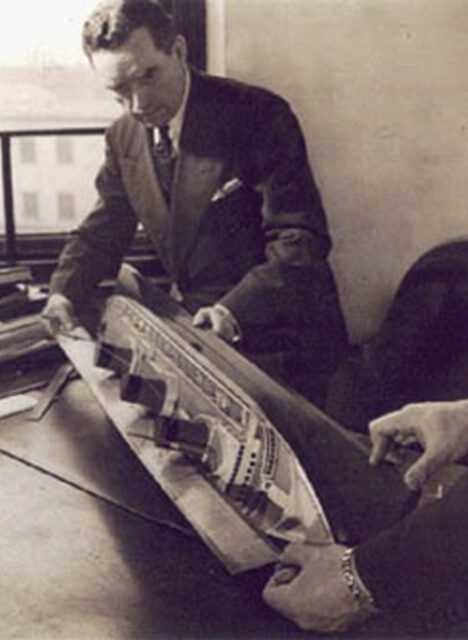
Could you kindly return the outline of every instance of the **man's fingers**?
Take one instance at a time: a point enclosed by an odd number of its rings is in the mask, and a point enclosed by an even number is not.
[[[213,309],[211,315],[211,325],[213,330],[217,335],[221,335],[225,332],[223,330],[224,328],[224,317],[219,314],[215,309]]]
[[[314,545],[299,543],[290,543],[285,548],[281,555],[280,562],[281,565],[289,565],[293,566],[295,565],[300,566],[315,555],[320,556],[323,550],[323,547],[329,545]]]
[[[447,403],[428,403],[408,404],[400,410],[373,421],[370,425],[370,436],[373,444],[370,460],[370,464],[377,464],[382,458],[391,440],[401,446],[407,446],[413,443],[418,443],[424,452],[410,468],[405,472],[404,481],[411,490],[418,490],[435,471],[445,464],[461,457],[468,448],[468,437],[466,408],[462,406],[459,414],[456,410],[460,406],[453,403],[447,409]],[[463,437],[466,432],[466,445]]]
[[[281,590],[277,587],[281,586],[275,582],[275,578],[274,575],[270,577],[263,590],[262,596],[265,602],[271,607],[282,613]]]
[[[302,565],[298,562],[285,562],[283,560],[277,564],[273,573],[265,586],[263,593],[263,597],[268,604],[282,611],[281,601],[283,589],[288,588],[302,570]]]
[[[235,334],[235,331],[232,317],[228,311],[219,305],[212,307],[204,307],[198,310],[193,319],[194,326],[201,327],[210,328],[219,336],[223,338],[228,342],[232,342]]]
[[[297,576],[301,569],[299,565],[295,565],[279,563],[276,567],[274,572],[270,580],[271,582],[271,586],[280,586],[288,584]]]
[[[377,466],[386,454],[388,447],[390,443],[390,438],[384,435],[377,432],[373,434],[371,431],[371,435],[372,449],[369,458],[369,463],[373,466]]]
[[[385,415],[372,421],[369,426],[372,449],[369,458],[369,463],[374,466],[379,464],[386,454],[391,443],[394,442],[402,444],[408,441],[413,441],[415,434],[414,426],[409,419],[405,410],[394,412]]]
[[[199,309],[196,313],[193,318],[193,325],[199,327],[205,326],[206,325],[211,326],[211,316],[209,308],[204,307]]]
[[[193,319],[194,326],[211,328],[216,334],[221,334],[222,330],[222,326],[223,320],[222,316],[216,312],[214,308],[210,307],[205,307],[198,310]]]
[[[71,331],[76,326],[77,322],[75,317],[67,313],[62,312],[58,313],[44,313],[41,317],[48,331],[53,335],[55,335],[63,331]]]
[[[372,449],[369,458],[369,463],[374,466],[378,465],[384,457],[391,443],[400,432],[400,425],[398,417],[396,414],[392,413],[372,421],[369,426],[370,432],[370,437],[372,445]]]
[[[49,334],[54,336],[58,333],[59,329],[59,322],[55,317],[43,314],[42,313],[41,320],[43,325]]]
[[[444,464],[450,460],[447,456],[445,450],[429,449],[425,451],[405,473],[404,480],[409,489],[414,490],[420,489],[429,477]]]
[[[49,332],[53,335],[63,332],[71,331],[78,323],[72,302],[67,298],[61,294],[56,293],[50,296],[45,307],[42,312],[41,316],[45,326]]]
[[[60,325],[63,331],[72,331],[78,322],[74,316],[67,312],[62,312],[60,315]]]

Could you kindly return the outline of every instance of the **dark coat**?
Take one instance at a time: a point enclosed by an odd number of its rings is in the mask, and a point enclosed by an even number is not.
[[[331,385],[327,410],[344,425],[366,431],[369,420],[413,402],[458,400],[468,398],[468,241],[460,240],[436,247],[419,258],[406,273],[384,320],[376,334],[340,365]],[[356,560],[359,571],[382,609],[398,616],[405,625],[426,630],[448,628],[460,621],[468,621],[468,476],[464,475],[442,499],[419,508],[403,520],[359,547],[356,552]],[[466,627],[461,637],[466,637]]]
[[[363,580],[373,594],[377,604],[387,613],[396,615],[401,623],[417,631],[431,631],[451,628],[462,621],[468,622],[468,475],[464,475],[452,489],[441,499],[419,508],[397,524],[357,548],[356,553],[356,565]]]
[[[295,343],[295,353],[310,354],[316,370],[330,372],[335,366],[345,344],[345,332],[334,280],[327,262],[331,244],[321,199],[308,164],[304,139],[294,114],[283,99],[263,89],[191,71],[191,83],[172,188],[171,205],[167,204],[155,174],[145,127],[127,114],[118,119],[106,133],[106,160],[95,182],[100,196],[96,207],[77,231],[63,252],[51,281],[51,292],[60,292],[79,304],[105,275],[115,272],[134,235],[138,222],[142,223],[171,281],[177,283],[189,312],[218,301],[230,309],[241,326],[246,350],[282,351],[285,343]]]

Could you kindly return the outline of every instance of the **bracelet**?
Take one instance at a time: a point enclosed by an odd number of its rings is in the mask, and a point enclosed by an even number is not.
[[[360,578],[355,565],[354,548],[346,548],[341,559],[341,564],[340,568],[342,577],[349,591],[352,595],[360,604],[365,609],[373,612],[377,611],[373,597]]]

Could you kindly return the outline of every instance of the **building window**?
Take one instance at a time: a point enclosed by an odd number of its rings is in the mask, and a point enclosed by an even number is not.
[[[58,194],[57,198],[58,208],[58,217],[60,221],[72,221],[75,219],[76,211],[75,202],[75,198],[73,193],[67,193],[63,192]]]
[[[20,161],[24,164],[32,164],[36,162],[36,142],[34,138],[19,138]]]
[[[73,149],[72,140],[70,137],[62,136],[57,138],[56,139],[56,146],[57,162],[60,164],[73,164]]]
[[[39,217],[39,200],[38,193],[34,191],[26,191],[22,193],[23,215],[24,219],[33,220],[37,220]]]

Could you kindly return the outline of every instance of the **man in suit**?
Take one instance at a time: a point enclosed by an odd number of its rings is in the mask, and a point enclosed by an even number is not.
[[[419,447],[424,452],[407,471],[404,480],[410,489],[419,490],[433,473],[448,463],[468,461],[468,303],[468,241],[461,240],[436,247],[419,258],[404,277],[386,317],[376,334],[341,363],[330,384],[326,410],[348,428],[364,432],[370,420],[370,434],[373,445],[369,463],[378,464],[391,445]],[[285,551],[283,563],[267,586],[264,596],[268,603],[302,626],[328,632],[345,629],[380,611],[398,618],[401,623],[419,632],[453,628],[458,622],[468,622],[468,474],[464,473],[440,499],[424,504],[398,523],[350,551],[339,544],[321,548],[293,545]]]
[[[326,381],[346,346],[346,333],[333,277],[327,259],[331,244],[321,199],[308,164],[304,140],[298,123],[287,102],[267,90],[220,78],[211,77],[186,66],[186,40],[174,31],[171,20],[153,0],[116,0],[102,4],[84,24],[83,46],[94,70],[124,108],[124,114],[106,132],[106,160],[96,180],[99,203],[75,233],[62,254],[50,284],[51,294],[44,314],[54,330],[73,325],[75,313],[103,277],[115,273],[140,221],[147,233],[172,283],[171,292],[193,315],[196,326],[210,327],[223,338],[234,343],[247,355],[318,403],[322,402]]]

